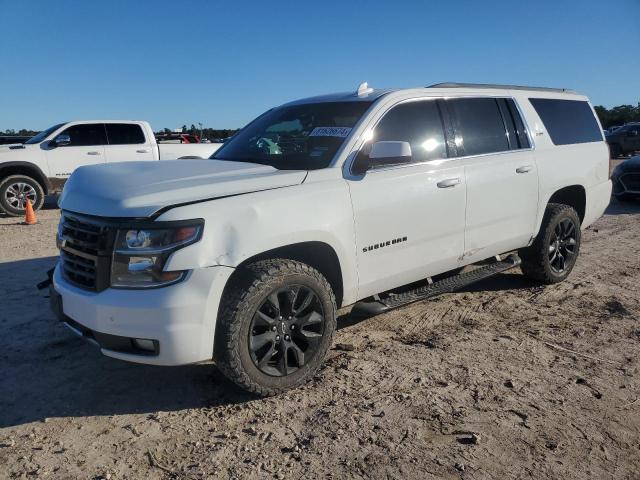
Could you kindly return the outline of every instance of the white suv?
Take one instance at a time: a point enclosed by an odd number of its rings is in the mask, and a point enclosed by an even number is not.
[[[63,210],[58,235],[61,257],[53,275],[53,306],[67,326],[98,344],[105,355],[139,363],[174,365],[213,360],[231,380],[251,391],[267,396],[301,384],[315,374],[330,346],[336,325],[336,308],[357,304],[358,308],[375,312],[451,290],[519,264],[524,274],[546,284],[566,279],[576,261],[580,246],[580,231],[602,215],[611,197],[607,149],[598,120],[586,97],[570,91],[526,87],[450,84],[403,90],[373,90],[363,83],[357,91],[300,100],[269,110],[240,131],[207,161],[157,162],[153,164],[114,164],[79,168],[69,179],[59,202]]]

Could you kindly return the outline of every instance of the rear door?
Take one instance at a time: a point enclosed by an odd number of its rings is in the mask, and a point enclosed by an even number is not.
[[[354,214],[359,282],[359,294],[361,298],[434,275],[458,267],[464,246],[465,194],[464,169],[457,158],[449,158],[440,109],[436,99],[421,99],[403,102],[391,108],[375,127],[369,144],[378,141],[402,141],[410,143],[413,157],[407,163],[375,166],[362,176],[355,176],[348,179]]]
[[[106,128],[108,144],[105,148],[106,157],[106,161],[110,163],[116,162],[140,160],[144,161],[151,160],[155,160],[154,149],[150,139],[146,138],[143,130],[140,124],[134,123],[107,123]]]
[[[534,232],[538,209],[538,176],[535,158],[532,151],[522,118],[513,99],[484,97],[450,99],[445,102],[453,122],[458,153],[464,161],[467,189],[464,264],[480,260],[527,245]]]
[[[64,179],[69,177],[77,167],[87,165],[100,164],[105,162],[104,150],[106,142],[106,137],[104,124],[100,123],[93,124],[81,124],[69,126],[57,136],[68,135],[70,139],[69,145],[59,146],[46,150],[47,159],[52,178]]]

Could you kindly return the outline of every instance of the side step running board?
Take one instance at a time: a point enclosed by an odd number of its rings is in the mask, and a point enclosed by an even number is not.
[[[352,313],[370,316],[395,308],[407,305],[414,302],[431,298],[446,293],[450,293],[482,280],[520,265],[521,261],[520,257],[516,254],[511,254],[506,259],[479,267],[469,272],[451,276],[442,280],[408,291],[397,294],[391,294],[385,298],[376,297],[375,301],[361,301],[356,303],[353,308]]]

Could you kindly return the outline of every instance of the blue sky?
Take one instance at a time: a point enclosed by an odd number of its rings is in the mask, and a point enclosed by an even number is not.
[[[588,95],[594,103],[609,106],[640,102],[640,0],[568,0],[506,1],[490,0],[361,2],[335,1],[248,2],[236,1],[142,1],[0,0],[0,59],[0,130],[26,128],[41,129],[63,120],[98,118],[148,119],[156,129],[200,122],[212,128],[238,128],[266,109],[299,97],[354,89],[364,80],[376,87],[408,87],[448,81],[521,84],[570,87]]]

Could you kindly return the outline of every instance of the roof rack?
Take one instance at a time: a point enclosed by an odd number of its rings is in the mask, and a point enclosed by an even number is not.
[[[439,83],[428,86],[427,88],[466,88],[489,89],[499,89],[520,90],[543,91],[548,92],[571,93],[575,93],[575,91],[569,89],[561,88],[535,87],[512,85],[488,84],[460,83],[452,82],[447,82],[443,83]]]

